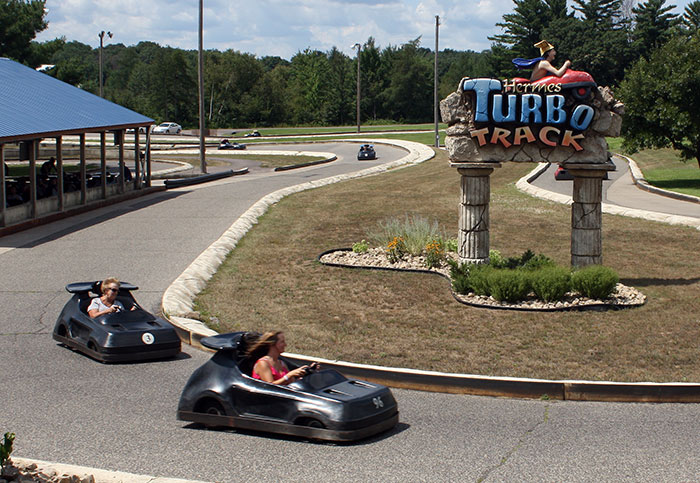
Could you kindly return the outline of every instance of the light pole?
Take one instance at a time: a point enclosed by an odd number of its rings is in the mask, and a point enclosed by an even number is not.
[[[101,31],[98,35],[100,40],[99,57],[99,93],[100,97],[104,97],[103,94],[103,40],[106,33],[110,39],[113,37],[112,32]]]
[[[439,133],[438,126],[439,122],[438,115],[438,38],[440,21],[439,16],[435,15],[435,43],[434,66],[434,112],[435,134],[435,147],[439,149]]]
[[[357,83],[356,106],[357,133],[360,133],[360,93],[361,83],[360,76],[361,72],[360,67],[360,61],[361,43],[356,43],[350,48],[357,48]]]
[[[207,168],[205,154],[206,147],[205,142],[204,93],[203,60],[203,0],[199,0],[199,21],[198,44],[198,63],[199,103],[199,120],[200,154],[200,168],[203,173],[207,173]]]

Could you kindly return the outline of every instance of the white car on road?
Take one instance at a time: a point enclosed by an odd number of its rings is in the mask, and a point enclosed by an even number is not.
[[[152,132],[155,134],[180,134],[183,128],[178,124],[171,122],[164,122],[154,128]]]

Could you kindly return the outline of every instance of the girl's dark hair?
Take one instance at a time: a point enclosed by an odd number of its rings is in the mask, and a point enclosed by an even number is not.
[[[247,357],[255,361],[261,357],[265,356],[269,351],[269,349],[277,343],[279,335],[283,333],[282,331],[267,331],[254,342],[253,341],[247,351]]]

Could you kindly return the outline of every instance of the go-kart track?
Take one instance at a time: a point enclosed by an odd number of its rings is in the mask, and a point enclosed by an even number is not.
[[[339,158],[334,162],[285,172],[261,171],[209,183],[159,192],[0,239],[0,305],[4,314],[0,319],[1,388],[0,430],[18,433],[13,456],[172,478],[215,481],[693,481],[700,473],[697,445],[700,440],[700,407],[695,404],[636,404],[502,399],[392,389],[401,411],[399,424],[389,432],[352,444],[328,445],[296,438],[249,432],[199,429],[176,418],[178,399],[190,375],[212,355],[187,346],[175,360],[129,364],[102,364],[58,345],[51,337],[52,326],[69,296],[64,287],[69,282],[115,276],[139,285],[138,300],[147,311],[158,313],[163,293],[188,265],[258,199],[279,189],[388,163],[403,158],[407,151],[375,142],[379,159],[357,162],[358,143],[286,145],[284,149],[332,152]]]

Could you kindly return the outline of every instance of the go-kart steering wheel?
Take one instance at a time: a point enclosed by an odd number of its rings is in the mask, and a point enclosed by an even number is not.
[[[316,372],[319,368],[319,363],[315,362],[311,364],[306,368],[302,377],[304,377],[312,374]]]

